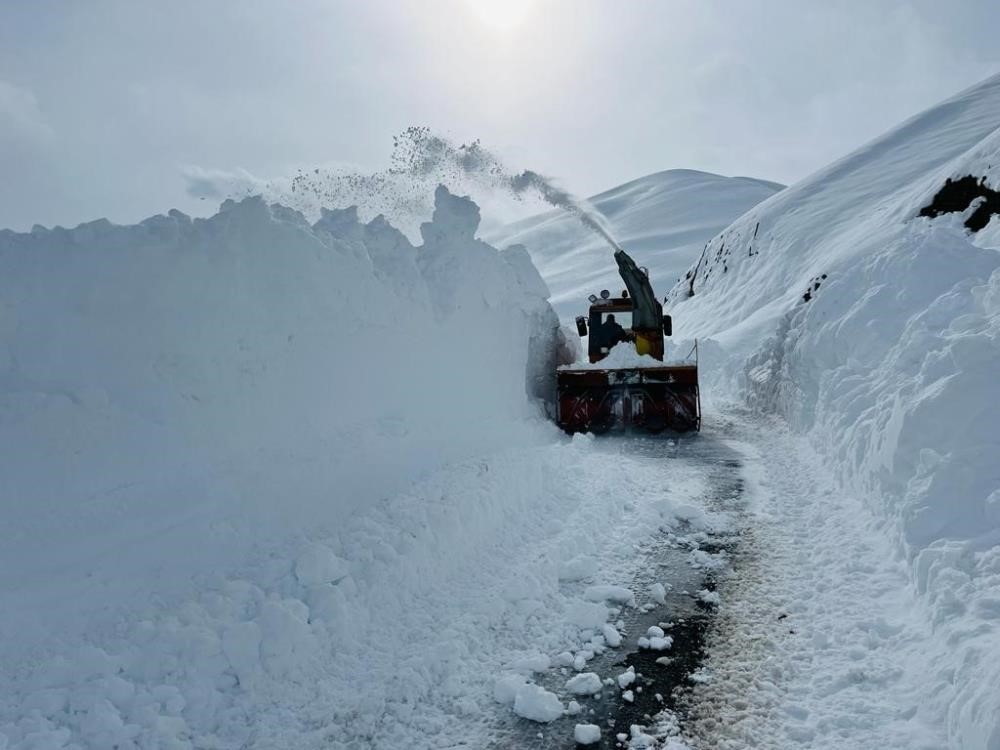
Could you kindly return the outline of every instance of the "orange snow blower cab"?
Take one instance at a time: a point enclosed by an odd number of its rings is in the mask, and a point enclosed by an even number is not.
[[[590,297],[589,317],[580,316],[575,319],[580,337],[588,337],[589,363],[562,366],[557,370],[558,424],[567,432],[601,432],[634,428],[651,432],[699,430],[701,421],[697,366],[697,341],[684,361],[664,362],[664,337],[672,334],[671,317],[665,315],[653,292],[646,269],[638,267],[630,256],[621,249],[614,256],[626,288],[620,297],[611,297],[607,290]]]

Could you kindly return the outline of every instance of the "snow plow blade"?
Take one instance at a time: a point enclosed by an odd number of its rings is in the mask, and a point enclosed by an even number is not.
[[[657,433],[666,430],[681,432],[700,430],[701,419],[697,364],[679,364],[654,367],[615,369],[560,369],[557,374],[558,404],[558,424],[566,433],[623,431],[632,429]]]

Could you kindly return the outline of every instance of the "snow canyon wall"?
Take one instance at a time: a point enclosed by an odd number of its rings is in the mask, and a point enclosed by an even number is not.
[[[935,691],[958,747],[993,748],[1000,743],[1000,671],[994,659],[1000,644],[994,630],[1000,611],[1000,373],[1000,216],[974,231],[966,224],[988,198],[978,197],[958,211],[933,218],[920,215],[942,189],[969,174],[986,188],[1000,188],[1000,76],[996,76],[917,116],[887,134],[752,209],[706,245],[700,259],[671,293],[671,306],[682,335],[703,337],[707,363],[714,366],[714,389],[747,398],[757,408],[781,413],[827,457],[847,489],[866,499],[876,522],[898,541],[898,550],[910,561],[914,585],[929,606],[932,625],[940,634],[941,649],[932,668],[941,688]]]

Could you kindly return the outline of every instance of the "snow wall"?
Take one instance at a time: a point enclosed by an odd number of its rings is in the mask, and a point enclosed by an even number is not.
[[[72,740],[87,746],[237,746],[245,740],[213,735],[217,728],[250,723],[232,712],[233,680],[254,680],[266,701],[265,675],[280,680],[329,646],[355,585],[335,587],[356,560],[391,559],[424,544],[427,569],[445,564],[441,554],[481,543],[491,530],[465,527],[461,508],[425,507],[409,532],[358,547],[348,524],[441,466],[530,441],[532,431],[555,430],[538,419],[555,368],[561,336],[545,285],[522,247],[498,251],[474,237],[480,220],[477,205],[440,187],[418,248],[381,218],[360,225],[354,210],[327,212],[312,226],[299,213],[255,199],[226,203],[212,218],[193,220],[176,211],[128,227],[97,221],[74,228],[0,234],[0,503],[4,531],[0,557],[0,747],[57,746]],[[207,588],[212,602],[175,606]],[[504,497],[518,496],[511,476]]]
[[[708,243],[700,259],[670,294],[676,334],[701,338],[705,394],[730,393],[763,410],[781,413],[828,458],[846,488],[868,499],[875,522],[898,541],[898,550],[910,561],[914,587],[922,594],[941,649],[928,657],[929,709],[942,712],[954,746],[983,749],[1000,746],[1000,450],[1000,217],[974,233],[963,225],[983,199],[961,212],[930,218],[918,216],[949,179],[972,175],[994,189],[1000,188],[1000,79],[998,75],[915,117],[893,131],[755,207]]]

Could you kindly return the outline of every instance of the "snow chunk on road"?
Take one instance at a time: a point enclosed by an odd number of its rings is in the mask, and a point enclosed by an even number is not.
[[[688,678],[692,683],[699,684],[709,683],[713,678],[713,673],[707,668],[703,667],[696,670],[689,675]]]
[[[628,747],[632,750],[643,750],[655,747],[656,739],[652,736],[645,733],[640,725],[632,725],[630,729],[630,737]]]
[[[295,564],[295,576],[303,586],[311,587],[329,583],[335,583],[348,575],[347,562],[337,556],[326,546],[319,544],[311,544],[300,554]]]
[[[623,604],[635,606],[635,600],[633,592],[626,587],[611,585],[594,585],[586,588],[584,592],[584,598],[592,602],[598,602],[609,601],[619,604]]]
[[[582,745],[589,745],[594,744],[600,741],[601,731],[599,726],[592,724],[576,724],[574,730],[574,739],[577,744]]]
[[[630,666],[626,671],[620,674],[617,678],[617,682],[619,686],[623,690],[632,684],[633,684],[636,678],[634,667]]]
[[[695,549],[690,553],[689,558],[691,566],[697,569],[701,569],[711,571],[715,571],[724,567],[727,561],[727,556],[724,551],[714,554],[699,549]]]
[[[592,578],[598,573],[598,563],[595,558],[586,556],[577,556],[568,561],[563,563],[560,567],[558,575],[560,581],[573,582]]]
[[[575,657],[570,651],[563,651],[555,656],[552,662],[554,666],[561,667],[566,667],[573,666]]]
[[[652,626],[648,628],[646,635],[649,638],[663,638],[665,634],[664,630],[658,626]]]
[[[579,673],[566,681],[565,686],[566,690],[575,695],[592,695],[601,691],[603,684],[599,676],[593,672]]]
[[[707,604],[714,605],[718,605],[720,602],[720,596],[718,592],[705,589],[700,589],[696,595],[699,600]]]
[[[493,696],[496,701],[503,704],[510,704],[515,701],[518,691],[529,684],[527,680],[522,675],[508,672],[496,679],[494,683]]]
[[[514,711],[516,715],[529,720],[541,723],[549,723],[561,717],[565,711],[565,707],[556,695],[536,685],[528,684],[519,689],[514,700]]]
[[[605,624],[602,629],[602,634],[607,645],[612,648],[618,648],[622,642],[622,637],[616,628],[610,624]]]
[[[626,702],[630,703],[634,702],[634,694],[632,690],[627,690],[622,693],[622,697]]]
[[[529,674],[535,672],[542,672],[550,668],[550,660],[548,656],[540,653],[531,653],[513,661],[511,665],[511,669],[516,672],[523,674]]]
[[[686,522],[695,529],[702,530],[708,528],[708,520],[704,510],[696,506],[688,504],[679,504],[673,510],[673,514],[679,519]]]
[[[581,629],[592,629],[597,630],[602,629],[608,618],[608,609],[603,605],[587,602],[577,601],[570,604],[567,610],[567,620]]]
[[[672,646],[673,639],[671,636],[657,637],[640,637],[638,640],[638,645],[640,649],[645,649],[657,651],[666,650]]]
[[[649,589],[649,595],[652,600],[658,604],[663,605],[666,601],[666,589],[662,583],[653,583]]]

